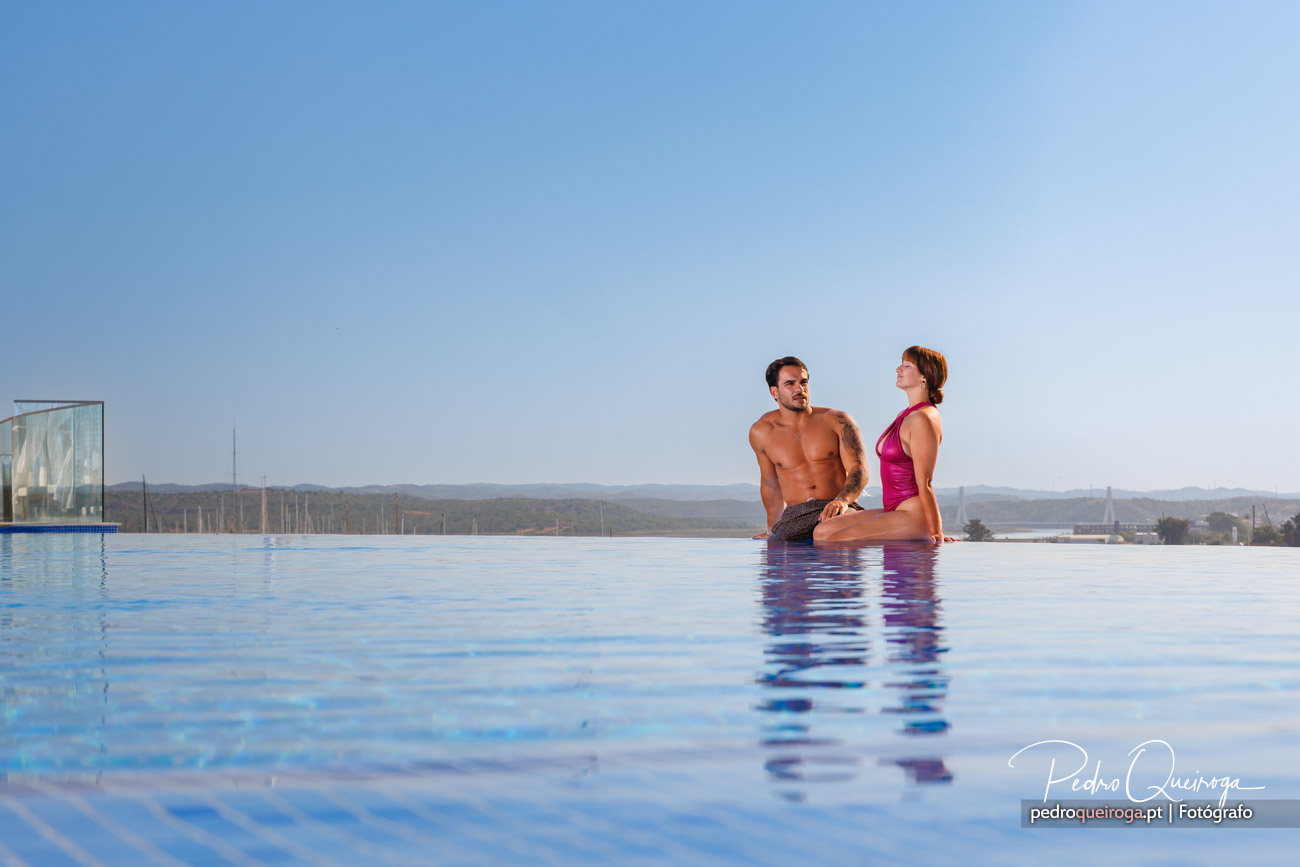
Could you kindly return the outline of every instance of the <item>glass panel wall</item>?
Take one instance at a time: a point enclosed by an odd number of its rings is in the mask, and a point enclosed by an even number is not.
[[[16,400],[14,403],[14,412],[15,416],[44,410],[79,405],[86,402],[82,401],[46,401]]]
[[[103,403],[92,403],[74,407],[74,482],[77,487],[75,503],[78,513],[75,519],[80,522],[100,522],[104,521],[103,462]]]
[[[44,409],[15,416],[12,422],[12,496],[13,520],[20,522],[101,522],[103,517],[103,406],[100,402],[62,405],[54,409]],[[30,406],[35,402],[22,402],[19,407]]]
[[[2,483],[2,499],[0,499],[0,521],[8,522],[12,521],[12,419],[7,419],[0,423],[0,483]]]

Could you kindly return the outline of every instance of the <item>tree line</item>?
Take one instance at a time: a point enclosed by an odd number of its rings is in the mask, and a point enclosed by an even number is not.
[[[1047,523],[1066,525],[1099,523],[1105,509],[1105,497],[1066,499],[1017,500],[1013,499],[966,502],[967,516],[992,524],[1013,524],[1018,522]],[[1149,498],[1114,499],[1116,518],[1122,523],[1152,523],[1165,516],[1193,520],[1212,513],[1249,513],[1252,506],[1262,506],[1275,515],[1289,515],[1300,510],[1300,500],[1281,498],[1237,497],[1217,500],[1172,501]],[[945,524],[956,523],[957,506],[944,504],[940,511]]]
[[[1192,523],[1189,519],[1166,516],[1156,521],[1156,531],[1162,543],[1167,545],[1200,544],[1220,545],[1232,543],[1234,528],[1238,542],[1255,545],[1300,547],[1300,514],[1294,515],[1276,529],[1270,524],[1255,527],[1253,534],[1240,517],[1222,512],[1215,512],[1206,518],[1206,530],[1192,533]],[[979,518],[973,518],[961,528],[966,540],[978,542],[994,540],[994,534]]]
[[[1164,544],[1178,545],[1187,544],[1205,544],[1214,545],[1233,544],[1233,530],[1238,544],[1249,544],[1257,546],[1285,546],[1300,547],[1300,512],[1275,528],[1270,522],[1250,528],[1241,517],[1223,512],[1215,512],[1206,517],[1204,530],[1192,527],[1192,522],[1184,518],[1162,517],[1156,524],[1156,530]]]
[[[146,493],[143,487],[137,491],[106,491],[106,521],[119,523],[121,532],[288,533],[447,535],[490,534],[549,535],[735,535],[753,531],[747,522],[646,514],[619,504],[585,499],[549,499],[504,498],[484,500],[429,500],[408,495],[347,493],[327,490],[303,491],[281,488],[266,488],[266,522],[263,526],[261,488],[173,493]]]

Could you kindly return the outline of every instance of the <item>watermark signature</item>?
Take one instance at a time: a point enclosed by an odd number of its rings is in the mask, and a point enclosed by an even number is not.
[[[1223,807],[1232,791],[1263,790],[1264,786],[1242,785],[1240,778],[1226,775],[1205,777],[1197,769],[1192,776],[1178,776],[1176,769],[1176,758],[1174,748],[1164,740],[1154,739],[1141,742],[1128,753],[1131,760],[1122,780],[1118,777],[1103,776],[1101,760],[1096,761],[1091,777],[1085,776],[1089,761],[1087,750],[1079,745],[1067,740],[1049,739],[1030,744],[1013,754],[1008,761],[1008,767],[1016,768],[1016,759],[1031,751],[1048,754],[1050,759],[1043,799],[1045,803],[1052,794],[1053,787],[1068,785],[1071,793],[1085,792],[1095,797],[1122,792],[1133,803],[1144,803],[1162,796],[1170,802],[1181,802],[1185,797],[1206,792],[1219,792],[1219,805]],[[1058,757],[1063,767],[1069,767],[1078,761],[1073,770],[1058,772]]]

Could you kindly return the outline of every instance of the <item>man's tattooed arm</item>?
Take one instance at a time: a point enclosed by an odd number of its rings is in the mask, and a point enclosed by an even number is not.
[[[837,498],[852,504],[861,494],[868,480],[868,471],[865,461],[865,452],[857,425],[847,413],[837,411],[835,419],[840,428],[841,459],[846,469],[846,481]]]

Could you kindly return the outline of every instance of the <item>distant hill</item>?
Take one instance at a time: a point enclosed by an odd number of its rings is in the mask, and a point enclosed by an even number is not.
[[[713,521],[730,521],[743,522],[747,526],[762,528],[766,522],[766,513],[761,502],[730,499],[706,500],[680,500],[649,498],[628,498],[617,500],[619,504],[645,514],[673,517],[707,519]]]
[[[1256,507],[1258,522],[1266,522],[1264,508],[1275,526],[1300,511],[1300,499],[1282,499],[1269,494],[1266,498],[1256,496],[1176,501],[1159,499],[1152,497],[1114,499],[1116,519],[1125,523],[1152,523],[1164,516],[1193,519],[1203,517],[1214,512],[1230,512],[1249,518],[1252,506]],[[1022,500],[1001,500],[973,503],[967,499],[967,515],[988,524],[1053,524],[1064,526],[1082,523],[1100,523],[1105,513],[1105,496],[1098,497],[1086,498]],[[940,510],[946,527],[956,528],[956,505],[943,505]]]
[[[1272,491],[1238,488],[1224,488],[1206,489],[1198,487],[1185,487],[1178,489],[1143,491],[1115,488],[1111,492],[1115,499],[1145,499],[1175,501],[1214,501],[1245,497],[1266,497],[1280,499],[1300,499],[1300,493],[1276,493]],[[1064,491],[1051,491],[980,485],[966,486],[966,502],[1005,498],[1031,500],[1054,499],[1068,500],[1092,497],[1105,498],[1105,485],[1090,489],[1072,489]],[[941,488],[935,490],[941,499],[946,495],[957,497],[957,488]]]
[[[672,509],[652,513],[639,511],[621,503],[584,499],[505,498],[472,500],[432,500],[401,494],[354,494],[341,491],[267,489],[268,533],[380,533],[441,534],[444,526],[447,534],[487,534],[600,536],[602,524],[609,535],[748,536],[764,525],[762,511],[755,520],[738,513],[735,518],[670,514]],[[257,532],[261,526],[262,496],[261,488],[245,488],[237,492],[202,490],[172,492],[149,486],[149,524],[150,532],[213,531]],[[116,486],[106,493],[106,520],[120,523],[122,532],[139,532],[143,529],[144,498],[139,486],[124,490]]]
[[[341,489],[351,493],[390,493],[397,492],[439,501],[443,499],[539,498],[543,499],[572,498],[619,500],[631,498],[640,499],[697,500],[726,499],[759,500],[758,486],[753,484],[739,484],[722,486],[649,484],[622,486],[612,486],[582,483],[564,484],[538,484],[516,485],[482,483],[467,485],[415,485],[369,486]]]
[[[298,484],[285,489],[301,491],[339,491],[358,494],[400,494],[438,500],[469,500],[507,498],[544,499],[604,499],[647,498],[681,500],[733,499],[759,501],[758,485],[747,483],[721,486],[652,484],[617,486],[580,483],[566,484],[506,484],[480,483],[458,485],[436,484],[425,485],[403,484],[333,488],[312,484]],[[194,491],[230,491],[230,483],[184,485],[150,482],[149,489],[161,493],[182,493]],[[109,491],[139,491],[142,485],[138,480],[106,486]]]
[[[220,483],[211,483],[199,485],[185,485],[169,483],[157,483],[149,482],[148,486],[149,492],[164,493],[217,492],[228,491],[232,488],[230,482]],[[137,481],[119,483],[105,486],[105,491],[109,493],[118,492],[132,492],[140,493],[142,489],[142,481]]]
[[[714,486],[486,485],[411,485],[337,489],[303,485],[293,489],[267,489],[270,532],[344,532],[392,532],[395,523],[414,533],[441,533],[444,514],[448,533],[465,534],[477,529],[482,534],[555,534],[557,520],[562,535],[599,535],[602,508],[607,531],[619,535],[747,536],[766,525],[766,515],[753,485]],[[150,484],[152,529],[197,531],[202,510],[205,530],[238,528],[252,532],[260,526],[261,488],[246,488],[232,494],[227,484],[192,485]],[[967,515],[991,525],[1061,526],[1100,522],[1105,512],[1104,488],[1091,496],[1031,498],[1018,489],[972,486],[966,490]],[[1300,497],[1278,497],[1267,493],[1211,498],[1204,489],[1190,488],[1179,491],[1194,496],[1182,501],[1152,496],[1115,498],[1115,513],[1121,522],[1151,523],[1164,516],[1196,519],[1217,511],[1232,512],[1247,518],[1255,505],[1259,522],[1271,519],[1275,526],[1300,511]],[[143,527],[141,485],[127,482],[107,488],[107,520],[121,523],[123,532],[137,532]],[[956,530],[957,490],[941,489],[938,498],[946,527]],[[866,508],[880,506],[879,489],[869,489],[859,501]],[[567,492],[578,489],[589,496],[524,496],[548,490]],[[477,494],[456,498],[429,495],[450,491]],[[492,491],[512,491],[514,496],[488,497]],[[681,494],[677,497],[650,496],[648,492]],[[734,496],[701,496],[722,491]]]
[[[656,484],[613,486],[581,483],[517,485],[482,483],[461,485],[376,485],[336,488],[304,483],[284,490],[288,491],[419,497],[426,500],[545,499],[585,499],[619,502],[656,514],[682,516],[733,513],[750,515],[756,507],[762,515],[758,485],[747,483],[728,485],[684,485]],[[1245,500],[1270,502],[1300,499],[1300,493],[1277,494],[1259,490],[1189,487],[1180,489],[1143,492],[1115,488],[1113,495],[1117,504],[1126,501],[1152,501],[1196,503],[1218,503]],[[965,497],[968,507],[983,503],[1104,502],[1105,487],[1057,492],[982,485],[966,486]],[[187,485],[150,483],[150,491],[162,494],[230,491],[230,483]],[[935,490],[941,507],[957,505],[958,488],[940,487]],[[880,487],[870,485],[859,500],[865,507],[880,506]],[[109,492],[140,492],[140,482],[130,482],[107,486]],[[1025,512],[1053,511],[1043,505],[1022,507]],[[670,506],[666,503],[701,503],[698,507]],[[720,503],[748,503],[748,508]],[[1071,507],[1064,504],[1058,512],[1068,512]],[[1101,510],[1096,517],[1079,521],[1100,520]],[[1017,509],[1007,506],[1009,515]]]

